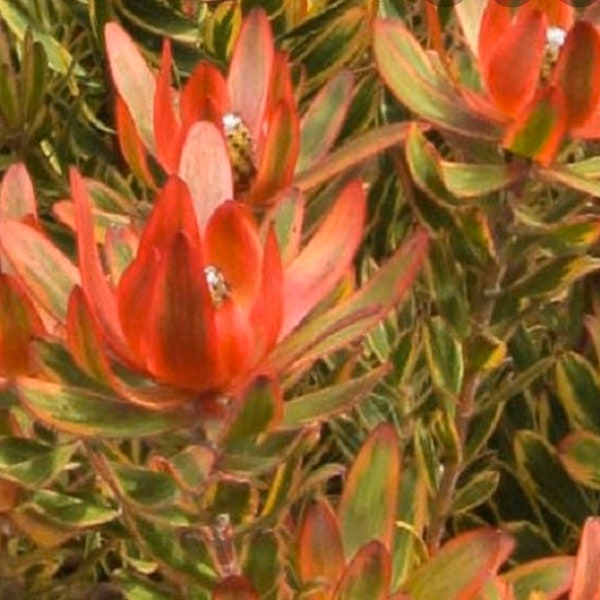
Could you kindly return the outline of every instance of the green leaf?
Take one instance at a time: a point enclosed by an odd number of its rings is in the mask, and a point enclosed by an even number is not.
[[[279,540],[277,535],[272,531],[257,531],[248,542],[248,548],[247,557],[244,563],[243,572],[247,573],[257,591],[264,598],[273,587],[275,582],[281,580],[284,562],[282,554],[282,544]]]
[[[397,433],[390,424],[380,424],[371,433],[359,451],[350,469],[338,507],[338,516],[345,556],[350,558],[362,546],[373,541],[379,541],[389,548],[392,540],[397,496],[400,479],[400,457]]]
[[[472,373],[486,373],[500,366],[506,357],[507,349],[505,342],[490,335],[481,333],[474,336],[467,341],[465,351],[467,370]]]
[[[155,511],[172,505],[179,497],[178,491],[172,478],[165,473],[153,471],[146,468],[104,461],[106,468],[110,470],[113,475],[111,479],[118,484],[121,497],[125,498],[139,509],[146,511]]]
[[[195,445],[190,445],[185,448],[173,456],[166,458],[162,456],[153,456],[152,461],[153,465],[168,472],[182,489],[187,492],[196,493],[204,487],[207,483],[216,459],[215,452],[207,446]]]
[[[456,89],[454,84],[444,72],[442,67],[434,66],[429,56],[401,21],[378,19],[375,23],[373,46],[378,69],[385,82],[399,101],[419,116],[443,128],[480,139],[498,140],[500,133],[498,124],[474,112],[465,102]]]
[[[579,431],[570,434],[560,442],[559,448],[559,457],[562,464],[571,477],[580,484],[593,489],[600,490],[600,436],[591,433],[586,431]]]
[[[424,346],[430,373],[434,383],[438,388],[454,396],[460,394],[464,372],[461,343],[455,336],[446,323],[441,317],[434,317],[428,322],[424,332]]]
[[[97,526],[112,521],[118,516],[118,512],[103,505],[93,500],[83,499],[50,491],[37,491],[29,501],[21,504],[11,513],[11,518],[20,530],[24,532],[43,548],[50,548],[58,546],[68,539],[81,533],[84,529]]]
[[[24,408],[36,419],[53,428],[75,435],[85,437],[130,438],[156,435],[182,426],[185,417],[181,412],[175,413],[150,411],[103,394],[85,389],[65,386],[60,384],[28,378],[18,378],[16,385],[19,399]]]
[[[145,0],[141,3],[135,0],[117,0],[117,5],[123,15],[137,27],[163,37],[169,37],[177,41],[196,47],[200,41],[200,33],[198,24],[175,10],[170,6],[158,0]]]
[[[241,406],[233,421],[222,446],[230,453],[243,452],[248,446],[252,447],[256,444],[259,437],[271,430],[278,424],[281,418],[283,407],[283,402],[278,384],[266,377],[259,377],[251,385],[242,396],[240,400]]]
[[[284,404],[283,427],[299,427],[324,421],[337,414],[348,410],[367,396],[373,388],[389,370],[389,366],[384,365],[361,377],[302,396],[293,399]]]
[[[438,151],[432,143],[428,142],[423,133],[415,123],[410,127],[406,142],[406,158],[413,180],[420,189],[438,202],[448,205],[459,205],[460,203],[447,189],[441,170],[441,159]]]
[[[561,464],[556,451],[547,441],[538,434],[532,431],[522,430],[517,433],[514,439],[514,449],[518,467],[524,482],[536,499],[550,511],[569,525],[580,526],[585,518],[591,511],[588,501],[570,478]]]
[[[437,310],[448,326],[461,337],[467,335],[470,327],[469,302],[467,296],[464,273],[457,263],[452,247],[447,242],[445,235],[442,239],[433,239],[430,245],[430,250],[428,260],[425,264],[424,272],[427,278],[432,296],[436,303]]]
[[[136,538],[136,542],[159,563],[180,574],[190,576],[200,584],[212,588],[216,582],[217,576],[213,568],[193,555],[183,546],[180,537],[175,530],[160,523],[160,525],[136,515],[132,517],[129,521]],[[205,554],[204,544],[198,539],[194,543],[201,544],[201,548],[196,548],[195,554]]]
[[[573,352],[569,352],[561,356],[556,367],[556,380],[559,397],[573,424],[582,428],[591,430],[596,433],[600,433],[600,377],[596,369],[582,356]]]
[[[522,307],[528,306],[532,303],[542,299],[550,301],[559,299],[566,292],[570,285],[583,276],[600,268],[600,260],[589,256],[569,256],[553,259],[548,261],[530,274],[525,275],[522,279],[507,287],[500,296],[500,300],[506,298],[517,302]]]
[[[554,166],[550,168],[537,169],[541,180],[553,184],[558,184],[576,190],[585,194],[590,194],[594,196],[600,196],[600,179],[596,179],[587,176],[586,169],[581,166],[578,168],[576,164],[572,166]]]
[[[76,448],[76,444],[49,446],[29,439],[12,437],[1,437],[0,442],[0,473],[3,479],[8,479],[16,482],[27,488],[35,490],[44,487],[49,483],[62,471],[68,466],[72,455]]]
[[[473,477],[463,486],[458,488],[452,503],[452,512],[462,512],[467,511],[487,501],[495,491],[498,486],[500,479],[500,473],[493,471],[486,471],[478,473]]]
[[[350,72],[345,70],[338,73],[326,83],[313,101],[302,118],[301,125],[301,149],[297,164],[297,171],[302,172],[323,158],[332,146],[338,136],[347,113],[352,95],[353,78]]]
[[[486,164],[475,164],[453,163],[442,161],[440,163],[443,180],[447,189],[456,197],[477,199],[488,194],[504,189],[522,180],[526,175],[525,167],[519,164],[502,164],[498,165]]]
[[[424,423],[420,418],[414,425],[413,440],[420,477],[424,482],[430,494],[435,494],[437,488],[440,470],[440,464],[437,450],[433,434],[429,425]]]
[[[166,589],[157,584],[152,583],[134,575],[121,570],[112,575],[117,583],[126,600],[163,600],[174,592]]]
[[[34,40],[40,43],[43,47],[48,58],[49,66],[54,70],[64,75],[72,73],[79,77],[87,75],[80,64],[74,61],[73,57],[66,48],[59,43],[54,37],[40,30],[35,22],[29,19],[27,13],[13,0],[0,0],[0,13],[3,19],[18,39],[24,41],[27,31],[31,31]]]
[[[491,528],[486,528],[459,535],[446,544],[432,558],[416,571],[405,586],[412,600],[458,600],[462,598],[473,597],[495,573],[511,552],[513,545],[512,539],[505,533]]]
[[[246,475],[251,474],[256,475],[267,472],[278,466],[301,447],[305,437],[304,431],[287,430],[269,433],[260,443],[253,446],[249,444],[243,447],[237,452],[228,451],[218,461],[218,468],[222,471]]]
[[[293,185],[303,191],[307,191],[315,187],[329,182],[335,177],[351,168],[355,168],[366,160],[374,157],[386,149],[404,142],[409,130],[409,123],[396,123],[383,126],[347,142],[314,165],[296,175]]]
[[[574,558],[569,556],[562,556],[536,560],[514,568],[503,575],[503,579],[513,584],[516,598],[525,600],[532,598],[534,594],[542,594],[546,597],[558,598],[570,590],[574,569]]]

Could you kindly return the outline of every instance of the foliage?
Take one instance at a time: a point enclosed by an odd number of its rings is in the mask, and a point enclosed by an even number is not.
[[[331,2],[155,0],[0,0],[0,598],[252,599],[587,600],[600,598],[600,320],[597,288],[600,178],[596,141],[600,136],[600,10],[597,0],[580,9],[560,0],[530,0],[513,9],[498,1],[449,3],[346,0]]]

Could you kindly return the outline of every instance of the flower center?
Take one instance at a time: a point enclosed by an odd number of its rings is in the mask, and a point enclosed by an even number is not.
[[[238,114],[231,112],[225,114],[222,119],[223,126],[226,139],[227,147],[231,162],[235,196],[241,196],[249,190],[253,182],[257,172],[256,163],[255,143],[248,128]]]
[[[552,71],[558,59],[561,49],[565,42],[567,33],[563,28],[555,26],[551,26],[547,28],[546,39],[546,44],[541,76],[543,81],[547,81],[550,77]]]
[[[547,48],[558,55],[558,53],[564,44],[566,39],[567,33],[563,28],[555,26],[549,26],[547,32]]]
[[[219,307],[230,295],[231,290],[221,271],[215,266],[210,265],[204,268],[204,274],[214,306]]]

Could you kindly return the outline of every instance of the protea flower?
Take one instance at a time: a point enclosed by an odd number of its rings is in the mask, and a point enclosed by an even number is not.
[[[139,51],[126,32],[116,23],[107,23],[105,36],[110,67],[117,91],[117,121],[121,146],[127,159],[146,180],[152,179],[145,163],[144,148],[155,156],[167,174],[181,174],[181,163],[190,152],[189,143],[192,126],[200,120],[211,120],[225,137],[233,175],[235,197],[245,196],[250,203],[261,202],[291,181],[300,146],[299,121],[294,101],[286,55],[275,49],[270,25],[264,11],[254,10],[245,18],[234,48],[227,78],[209,62],[200,62],[179,93],[171,87],[172,56],[169,40],[164,43],[160,69],[156,77],[149,69]]]
[[[593,138],[600,134],[600,114],[598,110],[600,94],[600,35],[592,23],[584,19],[575,20],[574,8],[561,0],[531,0],[514,10],[495,0],[489,0],[481,15],[476,11],[456,10],[462,21],[465,35],[475,55],[482,82],[482,91],[476,90],[462,82],[455,74],[444,70],[438,59],[428,55],[410,31],[399,21],[380,19],[375,24],[374,49],[379,69],[386,82],[398,98],[419,116],[443,128],[469,137],[500,142],[503,147],[546,166],[553,162],[566,137]]]
[[[267,225],[260,231],[247,207],[215,192],[201,180],[193,183],[200,196],[193,196],[187,186],[177,175],[172,175],[158,195],[151,214],[141,233],[121,225],[107,228],[101,257],[97,248],[98,228],[94,226],[92,205],[81,176],[72,169],[71,180],[77,238],[78,270],[63,256],[39,230],[14,220],[2,224],[0,243],[17,275],[39,304],[63,324],[67,344],[80,366],[130,400],[148,405],[169,405],[189,398],[233,393],[259,368],[268,368],[268,356],[279,341],[289,335],[315,306],[330,293],[347,272],[362,236],[366,201],[361,182],[353,181],[345,186],[305,247],[293,242],[282,260],[274,231]],[[135,390],[114,374],[114,361],[158,384],[160,390]],[[210,178],[232,180],[227,159],[211,164]],[[214,132],[214,126],[204,121],[204,130]]]
[[[466,92],[465,96],[474,108],[488,112],[506,125],[502,144],[517,153],[535,158],[540,164],[546,165],[553,161],[566,135],[570,134],[576,137],[596,137],[600,121],[595,114],[600,96],[600,35],[593,24],[584,20],[574,20],[574,8],[559,0],[529,2],[518,8],[513,15],[510,9],[492,0],[487,5],[481,20],[478,49],[478,61],[487,96],[478,96]]]

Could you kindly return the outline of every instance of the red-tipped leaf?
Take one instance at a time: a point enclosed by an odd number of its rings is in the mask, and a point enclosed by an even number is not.
[[[139,134],[145,146],[153,153],[155,148],[153,126],[154,126],[153,107],[156,85],[154,76],[134,42],[121,26],[115,22],[108,22],[105,27],[105,40],[108,59],[113,81],[120,95],[128,109]]]
[[[381,424],[372,431],[353,462],[344,488],[338,509],[338,514],[345,556],[352,557],[358,549],[369,542],[376,540],[387,548],[391,546],[397,507],[396,502],[400,479],[400,455],[398,438],[394,427],[389,424]]]
[[[377,541],[373,541],[361,547],[348,566],[338,587],[333,596],[333,600],[356,600],[360,599],[379,600],[387,600],[390,591],[391,567],[389,554],[384,545]]]
[[[345,561],[338,522],[329,504],[324,501],[317,501],[308,508],[304,516],[300,530],[298,545],[298,566],[300,578],[303,584],[320,583],[324,589],[320,597],[324,599],[331,597],[326,592],[337,584],[345,566]]]
[[[28,216],[37,217],[37,212],[35,196],[32,182],[24,163],[17,163],[11,165],[7,170],[2,180],[0,190],[0,220],[13,219],[20,220]]]
[[[29,346],[33,336],[43,334],[44,327],[32,304],[16,281],[10,276],[0,273],[0,376],[3,377],[21,374],[28,374],[32,366],[31,355]]]
[[[300,125],[297,113],[292,101],[281,100],[276,106],[269,121],[269,128],[263,146],[256,181],[250,192],[248,202],[257,204],[267,202],[279,190],[285,187],[291,182],[300,148]]]
[[[487,527],[457,536],[449,542],[411,577],[406,587],[412,600],[439,600],[439,598],[458,599],[475,598],[477,594],[488,581],[493,578],[502,564],[509,556],[514,546],[512,538],[504,532]]]
[[[82,286],[87,298],[94,317],[98,322],[104,334],[110,341],[111,345],[121,353],[124,357],[128,357],[128,351],[124,340],[123,333],[118,317],[116,300],[114,292],[104,273],[97,247],[95,237],[91,203],[83,178],[75,168],[71,168],[70,173],[71,189],[75,206],[75,211],[77,227],[77,244],[79,268],[81,275]]]
[[[267,16],[263,10],[252,10],[244,20],[234,50],[227,80],[232,110],[240,115],[242,119],[249,129],[254,140],[260,139],[262,123],[267,105],[272,75],[275,52],[272,32]]]
[[[327,294],[331,292],[351,264],[362,237],[366,208],[366,198],[359,180],[354,180],[344,188],[319,229],[285,272],[284,291],[285,310],[281,337],[285,337]]]
[[[14,273],[27,291],[28,295],[60,322],[64,322],[67,310],[68,298],[73,287],[80,283],[79,273],[73,264],[39,231],[25,224],[14,221],[7,221],[0,224],[0,247],[7,258]]]
[[[596,517],[590,517],[586,521],[584,526],[576,559],[575,571],[573,585],[569,598],[569,600],[600,600],[600,518]]]

